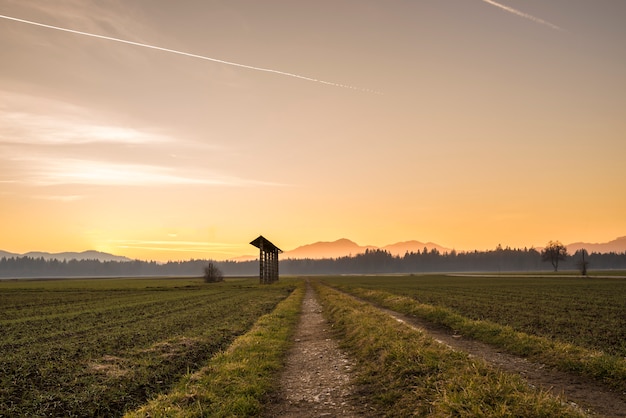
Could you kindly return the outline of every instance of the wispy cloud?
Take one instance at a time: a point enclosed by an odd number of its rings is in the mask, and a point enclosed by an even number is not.
[[[173,142],[173,140],[163,135],[148,132],[128,127],[109,124],[93,121],[93,116],[85,109],[65,103],[40,97],[34,97],[12,93],[5,91],[0,91],[1,95],[0,100],[0,143],[7,144],[54,145],[72,145],[94,143],[149,144]]]
[[[109,244],[118,248],[129,249],[136,249],[156,251],[177,252],[204,252],[217,253],[225,255],[229,255],[238,254],[242,248],[242,244],[214,243],[216,242],[193,241],[159,240],[109,240]]]
[[[204,159],[197,156],[205,154],[208,149],[215,151],[215,146],[188,141],[144,130],[95,121],[91,112],[80,107],[57,101],[0,91],[0,167],[0,184],[15,186],[49,186],[72,185],[123,186],[163,186],[182,185],[243,187],[250,186],[276,186],[280,184],[244,178],[230,174],[214,167],[208,168]],[[79,194],[71,193],[66,196],[54,194],[47,195],[37,194],[32,198],[65,201],[77,200]]]
[[[532,15],[518,10],[513,8],[496,2],[492,0],[481,0],[488,4],[496,7],[513,14],[546,26],[559,31],[564,31],[564,29],[556,25],[545,20],[539,18]]]
[[[56,21],[68,22],[73,27],[77,27],[89,32],[97,32],[103,30],[122,38],[132,37],[136,39],[138,35],[138,28],[144,29],[134,15],[128,11],[128,5],[124,1],[95,2],[87,2],[83,0],[57,0],[53,2],[43,1],[4,0],[3,2],[13,3],[9,8],[25,14],[39,16]]]
[[[164,136],[142,132],[132,128],[90,123],[83,121],[75,121],[32,113],[20,112],[0,112],[0,118],[4,121],[0,131],[0,141],[4,143],[42,145],[82,144],[93,143],[152,144],[169,141]]]
[[[65,158],[52,158],[44,156],[27,156],[25,157],[15,157],[11,160],[19,162],[22,167],[20,175],[20,182],[27,185],[40,186],[73,185],[122,186],[161,186],[184,185],[224,186],[275,186],[279,184],[250,180],[204,171],[188,171],[155,165],[139,164],[129,164]]]
[[[0,14],[0,18],[26,24],[69,33],[84,36],[141,47],[203,60],[214,62],[220,64],[279,75],[336,87],[379,94],[381,94],[372,90],[360,88],[348,85],[319,79],[298,74],[267,68],[249,65],[191,53],[162,47],[145,43],[137,42],[110,36],[103,35],[82,31],[67,28],[14,17]]]

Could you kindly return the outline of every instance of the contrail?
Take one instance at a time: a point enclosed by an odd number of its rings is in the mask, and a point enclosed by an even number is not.
[[[118,38],[86,32],[55,26],[4,15],[0,15],[0,18],[28,24],[55,30],[102,39],[132,45],[171,53],[213,62],[226,65],[285,76],[307,81],[319,83],[331,86],[355,90],[369,93],[382,94],[375,91],[323,80],[287,72],[267,68],[252,66],[205,56],[143,43],[135,42]]]
[[[494,6],[511,13],[516,15],[533,21],[537,23],[545,25],[553,29],[560,31],[565,31],[561,27],[544,20],[536,17],[532,15],[525,13],[510,7],[503,5],[491,0],[481,0],[486,3]]]

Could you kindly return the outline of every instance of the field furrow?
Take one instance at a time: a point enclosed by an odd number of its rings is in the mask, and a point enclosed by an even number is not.
[[[448,308],[470,319],[491,321],[523,332],[577,345],[594,350],[600,350],[609,354],[626,357],[626,281],[619,279],[607,279],[536,277],[531,278],[501,277],[459,277],[440,275],[423,275],[425,276],[383,277],[371,277],[360,280],[353,278],[333,278],[332,282],[346,290],[356,286],[366,289],[384,290],[399,295],[409,297],[421,303]]]
[[[80,280],[0,283],[0,311],[7,310],[0,320],[0,416],[118,416],[144,402],[150,397],[167,389],[184,374],[201,367],[210,356],[228,346],[235,337],[243,333],[262,315],[270,311],[292,291],[293,285],[260,286],[253,280],[238,279],[218,284],[204,284],[198,279],[128,279],[124,280]]]

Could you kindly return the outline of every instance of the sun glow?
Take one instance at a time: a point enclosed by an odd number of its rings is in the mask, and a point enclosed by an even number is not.
[[[0,19],[0,220],[0,249],[12,252],[98,250],[140,259],[227,258],[250,255],[249,240],[264,234],[286,252],[303,244],[347,238],[359,244],[381,246],[412,240],[463,250],[542,246],[550,240],[606,242],[626,234],[626,174],[625,61],[626,9],[621,2],[577,2],[577,7],[559,9],[549,2],[531,2],[512,8],[513,1],[417,2],[397,2],[392,6],[369,0],[341,2],[291,2],[275,9],[262,2],[192,2],[182,8],[174,2],[87,2],[4,1]],[[351,85],[383,90],[385,95],[365,94]]]

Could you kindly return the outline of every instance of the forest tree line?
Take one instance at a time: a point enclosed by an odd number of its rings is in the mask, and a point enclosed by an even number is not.
[[[551,269],[550,263],[543,262],[539,251],[532,249],[516,249],[499,247],[494,250],[485,251],[463,252],[450,251],[442,253],[435,249],[407,253],[403,256],[395,256],[384,250],[368,250],[364,253],[353,256],[323,259],[280,259],[280,273],[287,275],[322,274],[366,274],[389,273],[454,272],[494,272],[517,271],[539,271]],[[211,260],[202,260],[174,261],[163,263],[148,261],[51,260],[26,256],[24,257],[3,257],[0,261],[0,277],[6,278],[43,277],[103,277],[168,276],[202,276],[204,269]],[[622,253],[593,253],[585,255],[589,270],[626,269],[626,252]],[[216,264],[225,276],[254,276],[259,274],[258,261],[217,261]],[[583,255],[579,251],[571,255],[567,255],[560,265],[560,270],[575,270]]]

